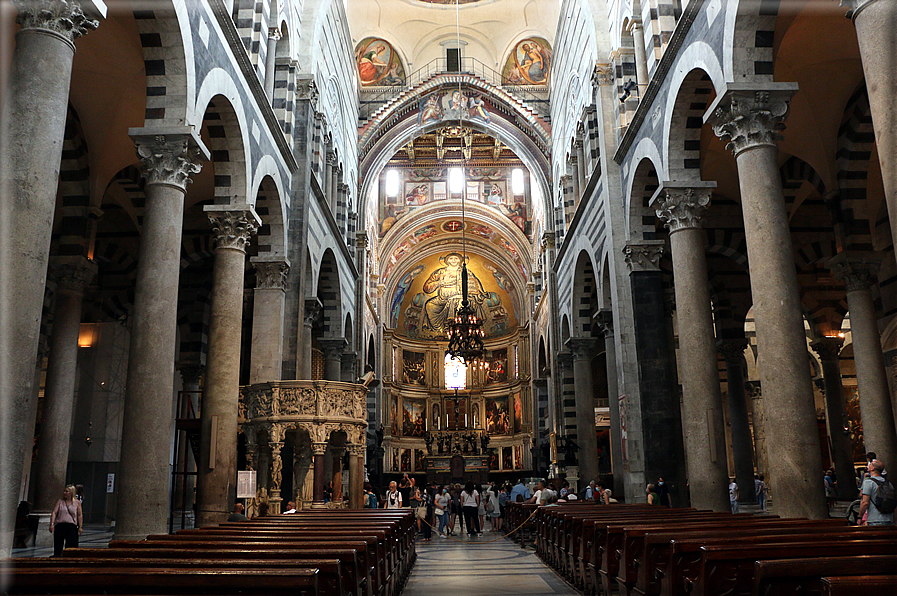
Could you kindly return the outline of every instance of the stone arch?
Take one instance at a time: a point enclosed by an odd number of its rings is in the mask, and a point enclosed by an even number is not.
[[[197,110],[202,109],[203,119],[203,129],[206,134],[204,140],[211,154],[211,164],[214,170],[214,205],[248,205],[249,184],[251,180],[248,129],[245,119],[246,115],[236,87],[225,71],[216,68],[212,70],[203,82],[197,101]]]
[[[728,257],[743,267],[747,268],[747,247],[743,229],[725,228],[711,228],[706,230],[707,241],[706,252],[710,253],[719,254]]]
[[[871,157],[875,149],[875,136],[866,85],[862,81],[847,103],[839,130],[836,157],[838,168],[837,176],[839,189],[838,212],[845,248],[861,245],[869,246],[872,242],[870,217],[874,214],[867,196],[867,184]]]
[[[195,123],[195,115],[189,100],[195,96],[196,84],[195,80],[193,42],[186,3],[172,0],[160,0],[142,6],[152,9],[134,10],[134,16],[143,49],[147,88],[145,126],[158,129],[182,126]]]
[[[537,376],[542,377],[547,376],[546,373],[548,369],[548,353],[546,347],[545,337],[540,334],[537,361]]]
[[[714,86],[711,76],[702,67],[694,67],[681,78],[676,95],[670,94],[667,106],[669,117],[666,121],[664,150],[669,179],[677,181],[701,180],[701,137],[703,126],[703,116],[714,94]],[[691,64],[686,61],[687,57],[682,57],[680,64]],[[689,49],[696,48],[700,44],[693,44]]]
[[[342,323],[341,292],[339,274],[336,258],[332,249],[327,248],[322,256],[319,268],[317,290],[317,296],[322,305],[321,328],[321,336],[326,337],[339,337]]]
[[[283,210],[284,204],[280,190],[277,186],[275,179],[266,174],[259,182],[255,195],[255,210],[261,219],[262,223],[258,230],[257,239],[259,256],[282,256],[286,254],[286,234]]]
[[[73,255],[88,257],[91,220],[90,210],[91,202],[88,150],[78,114],[69,103],[64,133],[62,157],[60,167],[58,192],[61,199],[61,220],[57,217],[57,224],[64,223],[57,232],[59,236],[58,255]]]
[[[591,258],[587,251],[583,250],[579,254],[576,261],[573,278],[573,286],[571,310],[572,326],[573,335],[579,337],[591,337],[591,325],[592,315],[598,304],[593,304],[593,296],[596,291],[597,280]]]
[[[374,335],[370,334],[368,338],[366,356],[365,362],[367,367],[370,367],[371,370],[376,370],[377,359],[376,350],[374,339]]]
[[[723,45],[723,66],[727,81],[754,82],[769,82],[773,81],[775,27],[780,0],[771,0],[760,2],[753,0],[730,0],[724,3],[726,10]]]
[[[654,239],[656,234],[656,213],[647,205],[659,185],[658,165],[650,158],[645,158],[638,162],[632,176],[630,190],[628,197],[628,205],[627,214],[629,222],[628,234],[633,241],[650,240]]]

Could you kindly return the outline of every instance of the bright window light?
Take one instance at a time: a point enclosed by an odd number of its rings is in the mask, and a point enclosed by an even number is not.
[[[399,191],[399,173],[395,170],[389,170],[386,175],[385,188],[386,195],[393,197],[398,195]]]
[[[515,195],[522,195],[525,189],[523,169],[519,168],[512,169],[512,193]]]
[[[449,171],[449,182],[450,192],[456,194],[461,193],[464,185],[464,174],[462,168],[451,168]]]

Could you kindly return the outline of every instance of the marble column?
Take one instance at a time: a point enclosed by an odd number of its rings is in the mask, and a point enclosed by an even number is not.
[[[169,510],[168,491],[159,488],[169,486],[172,421],[169,414],[174,387],[174,360],[176,351],[177,300],[179,282],[184,200],[189,176],[200,171],[200,158],[208,159],[209,152],[191,127],[166,132],[147,129],[130,129],[145,167],[145,211],[138,258],[136,287],[130,343],[119,471],[117,480],[118,496],[115,538],[120,539],[140,539],[149,534],[166,533]]]
[[[93,278],[97,270],[96,264],[83,257],[56,257],[52,259],[58,283],[56,291],[52,331],[50,341],[41,430],[37,446],[39,456],[34,474],[36,484],[35,497],[35,510],[39,512],[51,512],[66,482],[66,471],[69,455],[70,436],[75,400],[75,383],[77,376],[78,342],[84,292],[87,285]]]
[[[274,95],[275,82],[276,60],[276,51],[277,43],[281,37],[281,33],[278,27],[271,27],[268,29],[267,46],[267,50],[265,64],[264,91],[269,100],[273,103]]]
[[[581,200],[584,191],[583,178],[581,168],[582,167],[574,148],[574,152],[568,159],[569,171],[572,171],[573,205],[573,213],[575,213],[577,207]]]
[[[186,509],[192,512],[192,506],[194,502],[195,475],[196,463],[193,458],[192,451],[189,446],[185,434],[179,442],[177,460],[179,470],[187,473],[176,477],[175,482],[174,501],[176,510]],[[181,406],[175,417],[180,419],[195,418],[199,407],[198,401],[201,377],[205,366],[188,362],[179,362],[175,365],[181,376]]]
[[[577,442],[579,446],[578,458],[579,462],[579,476],[583,485],[592,480],[597,480],[599,475],[593,380],[591,366],[592,357],[598,352],[598,342],[596,338],[575,337],[567,340],[564,345],[573,353],[573,369],[576,411]]]
[[[98,26],[98,22],[84,16],[80,2],[72,0],[51,3],[38,0],[17,1],[19,29],[16,34],[2,114],[0,136],[5,141],[0,151],[0,194],[4,199],[5,229],[9,235],[0,254],[5,279],[11,281],[2,292],[3,334],[2,361],[6,367],[0,390],[0,409],[4,414],[1,432],[6,449],[0,461],[0,507],[3,512],[15,512],[21,490],[23,462],[30,457],[32,446],[30,439],[35,420],[27,418],[35,399],[35,363],[37,356],[49,254],[66,120],[75,40]],[[12,513],[0,517],[0,557],[8,556],[11,548],[13,527],[6,522],[13,519]]]
[[[738,171],[759,355],[759,374],[763,389],[763,402],[766,439],[776,448],[775,456],[769,460],[769,479],[775,493],[776,513],[785,517],[827,518],[829,512],[816,473],[822,464],[812,384],[807,368],[807,343],[795,265],[793,247],[780,176],[776,143],[788,112],[790,99],[797,87],[794,83],[769,83],[759,89],[752,83],[727,85],[704,116],[717,135],[727,141],[727,147],[734,152]]]
[[[754,453],[746,399],[744,368],[744,352],[747,348],[748,340],[744,338],[720,340],[716,346],[724,357],[726,366],[727,392],[734,464],[736,482],[739,488],[739,502],[749,509],[756,507],[756,499],[754,491]]]
[[[211,223],[215,245],[207,365],[201,412],[201,444],[197,483],[196,527],[212,526],[224,522],[232,509],[236,494],[238,407],[243,305],[243,294],[247,247],[261,220],[251,207],[206,206],[205,210]]]
[[[307,380],[312,380],[312,358],[313,328],[315,323],[318,319],[322,310],[322,303],[316,298],[306,298],[305,303],[303,322],[303,328],[300,348],[299,352],[300,362],[299,370],[300,374],[300,379]]]
[[[581,124],[577,133],[577,137],[574,141],[574,150],[576,154],[580,179],[580,187],[581,199],[588,185],[590,176],[589,165],[589,160],[586,159],[583,136],[586,134]]]
[[[836,488],[836,495],[843,499],[852,499],[856,497],[856,488],[853,482],[853,450],[849,435],[849,429],[842,383],[839,355],[844,340],[840,337],[823,337],[811,342],[811,347],[819,356],[821,361],[824,385],[823,391],[825,400],[827,428],[831,445],[832,457],[838,476],[845,475]]]
[[[680,378],[683,389],[683,409],[682,418],[685,434],[691,502],[695,508],[726,512],[730,509],[727,493],[728,477],[725,436],[717,357],[705,250],[706,240],[700,223],[710,202],[715,182],[690,181],[686,182],[663,182],[650,203],[668,229],[672,256],[679,343],[679,360]]]
[[[290,261],[284,256],[257,256],[250,259],[256,274],[256,286],[254,291],[249,382],[253,384],[281,380],[282,372],[285,301],[287,278],[290,268]]]
[[[649,80],[644,34],[642,22],[639,18],[632,21],[631,29],[633,40],[635,55],[636,77],[636,82],[638,86],[638,96],[641,100]]]
[[[334,189],[335,179],[335,172],[337,164],[336,155],[328,146],[325,156],[325,163],[326,163],[323,183],[325,196],[325,200],[331,207],[333,211],[335,187]]]
[[[897,117],[897,71],[894,60],[897,53],[897,3],[892,0],[841,0],[841,4],[850,7],[850,14],[857,31],[857,37],[867,90],[883,184],[893,241],[897,247],[897,128],[893,125]]]
[[[357,378],[356,371],[357,352],[345,352],[341,354],[340,380],[349,383],[354,383]]]
[[[754,443],[754,450],[756,458],[756,468],[759,473],[766,473],[769,468],[769,459],[766,447],[764,415],[763,410],[762,388],[759,383],[749,382],[752,424]]]
[[[336,217],[339,229],[347,238],[348,226],[348,207],[349,185],[342,182],[336,183]]]
[[[849,252],[845,251],[830,260],[827,265],[839,279],[845,282],[852,337],[865,449],[876,453],[879,459],[887,465],[891,462],[897,462],[897,436],[877,321],[877,316],[871,292],[882,258],[874,253]]]
[[[642,450],[644,461],[645,482],[656,482],[658,477],[663,477],[669,486],[674,505],[681,506],[687,503],[686,480],[693,481],[687,474],[679,393],[676,378],[676,354],[667,332],[669,324],[660,270],[660,261],[664,244],[664,240],[644,240],[627,244],[622,251],[628,269],[633,300],[634,332],[635,349],[638,356],[638,383],[640,395],[640,408],[625,415],[629,421],[638,416],[641,422],[643,441],[642,445],[630,434],[626,450]],[[636,498],[641,498],[644,488],[640,487]],[[629,460],[637,457],[630,453]]]
[[[268,442],[271,449],[271,473],[270,477],[271,485],[271,489],[269,495],[269,513],[273,515],[281,513],[281,502],[282,504],[281,490],[283,474],[283,468],[282,451],[284,444],[283,440]]]
[[[322,349],[324,354],[324,379],[332,381],[341,381],[341,369],[342,355],[348,344],[345,338],[339,337],[337,338],[319,338],[318,342]]]
[[[593,317],[599,329],[603,332],[609,404],[611,447],[611,458],[614,482],[612,489],[615,495],[624,495],[623,489],[624,485],[622,479],[624,468],[623,460],[622,437],[618,382],[616,360],[616,352],[613,319],[613,315],[611,309],[599,310]]]
[[[364,477],[365,445],[356,443],[349,446],[350,459],[349,460],[349,507],[353,509],[360,509],[364,507],[364,495],[363,491]]]
[[[312,446],[314,473],[313,498],[312,508],[324,508],[324,465],[325,455],[328,445],[326,442],[313,442]]]
[[[337,503],[341,502],[343,497],[342,484],[343,462],[343,458],[346,452],[346,448],[342,447],[331,447],[332,467],[331,479],[332,485],[332,498],[333,502]]]

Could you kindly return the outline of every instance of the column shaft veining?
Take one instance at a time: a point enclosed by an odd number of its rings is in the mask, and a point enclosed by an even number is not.
[[[115,535],[116,539],[139,539],[147,535],[166,532],[169,509],[168,494],[172,421],[171,416],[174,385],[174,361],[176,350],[177,301],[179,281],[184,201],[189,175],[200,171],[200,158],[208,158],[208,152],[192,129],[185,127],[176,131],[154,131],[146,129],[130,129],[145,167],[145,212],[139,249],[133,321],[131,331],[118,484],[117,522]]]
[[[687,182],[664,182],[656,194],[651,204],[670,231],[679,343],[679,363],[683,393],[683,421],[691,502],[697,509],[730,510],[727,495],[727,463],[718,367],[706,259],[704,249],[706,242],[700,223],[716,184],[712,182],[691,181]]]
[[[763,389],[763,403],[766,441],[775,446],[776,454],[769,459],[769,482],[775,494],[777,514],[789,517],[825,518],[828,514],[827,505],[816,474],[809,472],[820,469],[821,457],[813,392],[807,365],[807,341],[797,279],[792,242],[778,165],[776,143],[788,112],[788,103],[797,86],[790,83],[769,83],[760,88],[753,84],[731,85],[718,97],[705,115],[705,121],[710,121],[716,134],[725,140],[735,155],[739,179],[759,356],[759,374]]]

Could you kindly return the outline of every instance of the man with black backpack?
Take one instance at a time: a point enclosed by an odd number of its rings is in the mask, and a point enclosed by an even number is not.
[[[870,475],[863,481],[862,490],[862,501],[860,505],[859,518],[863,519],[863,515],[867,513],[865,525],[894,525],[894,512],[897,507],[897,496],[893,485],[881,475],[885,466],[878,460],[873,460],[868,463],[867,469]]]

